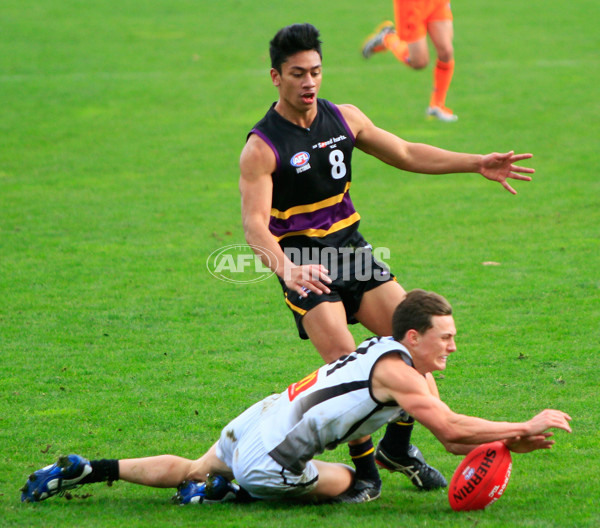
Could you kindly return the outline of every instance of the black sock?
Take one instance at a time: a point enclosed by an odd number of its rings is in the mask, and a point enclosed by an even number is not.
[[[92,472],[80,481],[81,484],[86,484],[106,481],[111,482],[119,480],[119,465],[117,459],[103,459],[99,460],[93,460],[89,462],[92,468]]]
[[[414,418],[410,417],[405,421],[400,421],[388,424],[385,434],[381,441],[381,446],[387,455],[394,457],[401,457],[407,454],[410,444],[411,435],[414,424]]]
[[[253,498],[244,488],[240,487],[239,486],[239,490],[236,494],[236,501],[245,503],[249,502],[253,502],[259,499]]]
[[[356,469],[356,478],[359,480],[367,480],[376,482],[380,482],[379,473],[375,464],[374,453],[374,447],[371,438],[366,441],[357,445],[349,445],[349,452]]]

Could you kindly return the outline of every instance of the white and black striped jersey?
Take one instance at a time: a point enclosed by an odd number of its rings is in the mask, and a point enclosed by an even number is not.
[[[389,421],[406,413],[395,402],[381,403],[374,398],[371,388],[372,371],[378,360],[389,354],[399,354],[406,364],[413,367],[412,359],[407,349],[391,337],[373,337],[360,344],[356,351],[320,368],[300,381],[289,386],[286,391],[263,400],[259,427],[266,450],[273,459],[283,467],[297,474],[301,473],[307,461],[327,449],[333,449],[339,444],[371,434]]]

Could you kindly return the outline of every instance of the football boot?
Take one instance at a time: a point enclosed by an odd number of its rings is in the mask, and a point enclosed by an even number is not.
[[[61,456],[56,463],[45,467],[32,473],[29,477],[27,483],[19,490],[22,492],[21,499],[22,502],[39,502],[59,493],[63,493],[67,490],[77,487],[79,483],[83,478],[91,473],[92,468],[88,460],[78,455],[73,454],[66,456]]]
[[[409,478],[413,485],[422,490],[431,490],[448,486],[447,482],[443,475],[436,469],[430,466],[426,463],[420,450],[415,445],[410,445],[407,454],[401,457],[393,457],[385,453],[379,441],[375,455],[375,460],[378,465],[391,472],[401,472]]]
[[[429,106],[426,111],[426,116],[430,119],[437,119],[441,121],[448,122],[454,122],[458,120],[458,116],[457,116],[449,109],[445,107],[433,106]]]
[[[345,492],[339,495],[332,500],[333,503],[360,503],[372,501],[378,499],[381,494],[381,481],[363,480],[356,480],[351,487]]]
[[[184,481],[178,486],[176,494],[172,498],[173,502],[180,505],[231,501],[236,499],[240,490],[239,486],[232,483],[224,477],[219,475],[210,475],[206,482]]]
[[[393,23],[390,21],[386,21],[378,26],[373,34],[369,35],[363,45],[362,54],[365,59],[369,58],[374,54],[385,50],[384,42],[384,37],[389,33],[394,33]]]

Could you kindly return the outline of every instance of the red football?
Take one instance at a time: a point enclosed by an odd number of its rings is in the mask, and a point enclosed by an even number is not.
[[[503,494],[511,475],[512,463],[511,453],[504,443],[500,441],[479,445],[467,455],[457,468],[452,477],[448,490],[448,497],[451,508],[456,511],[462,511],[483,509],[493,503]]]

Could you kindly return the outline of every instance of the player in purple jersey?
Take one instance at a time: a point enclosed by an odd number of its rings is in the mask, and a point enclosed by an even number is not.
[[[322,77],[322,56],[318,30],[309,24],[296,24],[281,29],[270,43],[272,84],[278,89],[279,98],[250,134],[240,157],[242,216],[246,239],[263,262],[277,274],[283,289],[287,305],[293,312],[301,338],[309,338],[324,360],[330,362],[353,351],[356,343],[346,324],[359,322],[375,335],[390,335],[392,310],[404,299],[405,292],[398,282],[368,254],[369,246],[357,230],[359,217],[349,198],[352,148],[356,147],[390,165],[411,172],[431,174],[476,173],[500,184],[511,193],[516,194],[508,179],[529,181],[533,169],[514,165],[518,161],[530,158],[532,154],[494,153],[483,155],[452,152],[424,144],[408,142],[378,127],[360,109],[348,104],[336,105],[318,100]],[[445,477],[425,463],[419,450],[410,444],[412,420],[390,425],[376,452],[369,438],[350,444],[350,452],[357,469],[356,487],[348,497],[349,501],[370,500],[378,496],[381,482],[374,463],[375,456],[381,467],[406,474],[418,488],[431,489],[446,485]],[[302,250],[316,248],[327,255],[327,259],[304,259]],[[337,126],[337,132],[313,139],[314,127]],[[342,276],[330,277],[334,265],[343,269]],[[331,250],[338,251],[337,261]],[[297,149],[292,142],[301,141]]]

